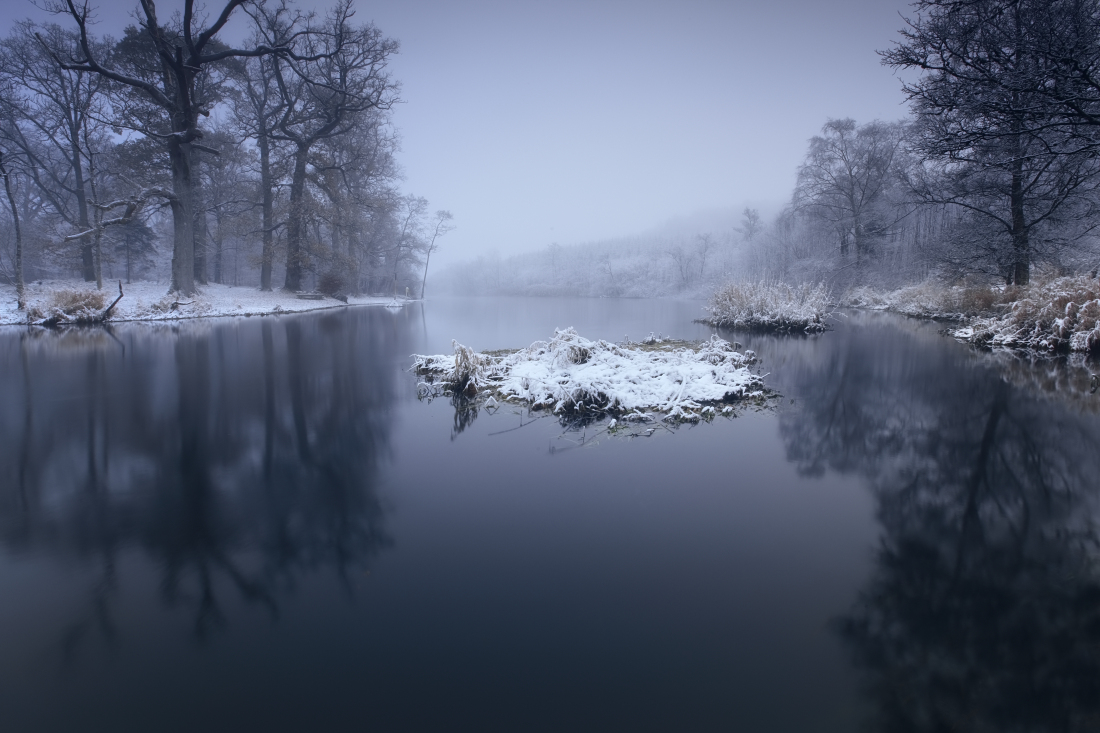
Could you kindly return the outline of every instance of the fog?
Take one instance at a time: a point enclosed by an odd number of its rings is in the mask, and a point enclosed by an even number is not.
[[[401,138],[402,188],[454,213],[457,229],[445,239],[432,268],[495,253],[503,255],[643,233],[704,210],[738,212],[746,205],[774,212],[789,198],[806,143],[829,117],[893,120],[906,115],[899,82],[875,55],[895,39],[909,4],[898,0],[847,0],[825,3],[796,0],[766,3],[561,2],[552,4],[504,2],[450,3],[437,0],[358,4],[357,21],[373,20],[383,33],[400,41],[401,49],[389,69],[403,87],[394,122]],[[97,33],[120,35],[135,2],[99,2]],[[47,16],[27,1],[0,3],[0,29],[6,34],[16,18]],[[161,15],[176,7],[164,1]]]

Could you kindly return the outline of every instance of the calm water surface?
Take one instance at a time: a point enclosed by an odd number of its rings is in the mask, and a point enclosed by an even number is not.
[[[597,425],[578,432],[514,409],[459,411],[446,399],[418,402],[409,354],[449,352],[452,338],[480,350],[523,346],[570,325],[589,338],[706,337],[697,302],[480,298],[434,301],[397,311],[363,308],[278,318],[225,320],[61,334],[0,331],[0,731],[461,730],[783,731],[1100,730],[1100,571],[1096,528],[1100,467],[1099,395],[1052,399],[1032,385],[1069,379],[1052,367],[1004,369],[924,324],[883,315],[850,314],[830,333],[809,339],[730,335],[760,353],[768,383],[783,393],[777,409],[634,439],[605,436]]]

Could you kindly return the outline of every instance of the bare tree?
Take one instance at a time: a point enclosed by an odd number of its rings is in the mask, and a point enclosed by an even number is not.
[[[241,91],[238,100],[232,107],[234,119],[243,135],[254,139],[259,156],[258,200],[261,211],[261,235],[262,245],[260,271],[260,290],[271,291],[275,231],[278,226],[275,220],[275,198],[276,180],[274,148],[278,143],[273,137],[284,110],[283,100],[277,85],[274,58],[269,55],[246,59],[240,70],[239,86]],[[286,7],[281,6],[272,11],[266,22],[277,27],[295,22],[286,20]],[[261,45],[263,36],[255,36],[252,45]]]
[[[273,138],[288,141],[294,149],[290,184],[285,289],[299,291],[306,253],[303,248],[305,237],[307,167],[311,150],[320,141],[347,133],[357,122],[357,117],[372,110],[388,110],[397,100],[397,85],[387,73],[387,59],[398,50],[397,42],[384,37],[373,24],[353,26],[352,0],[341,0],[330,12],[322,28],[300,39],[302,47],[297,57],[275,58],[272,67],[280,95],[282,112]],[[288,31],[274,14],[256,14],[258,30],[270,45]]]
[[[244,49],[228,48],[215,43],[215,39],[233,14],[247,0],[228,0],[207,27],[195,15],[195,0],[186,0],[178,29],[163,23],[158,17],[154,0],[141,0],[140,34],[152,47],[158,63],[154,74],[146,75],[124,72],[97,49],[88,28],[90,9],[87,1],[66,0],[50,5],[54,11],[72,18],[79,32],[79,49],[74,54],[63,48],[48,48],[60,68],[97,74],[140,95],[161,113],[159,122],[148,125],[143,131],[163,141],[171,162],[172,184],[171,204],[174,227],[171,290],[191,295],[195,289],[194,266],[195,251],[192,160],[193,150],[203,148],[199,117],[209,115],[211,99],[197,93],[196,82],[209,66],[237,57],[255,57],[273,54],[289,54],[293,37],[281,37]]]
[[[964,3],[951,0],[923,0],[916,4],[918,17],[906,21],[901,43],[882,54],[883,63],[897,69],[916,69],[922,72],[918,80],[902,84],[915,116],[915,148],[932,170],[915,187],[924,200],[964,208],[1006,242],[1008,252],[1002,273],[1008,282],[1022,285],[1028,283],[1034,250],[1033,232],[1058,223],[1061,216],[1079,220],[1097,183],[1092,141],[1065,123],[1065,105],[1051,104],[1051,96],[1064,72],[1061,64],[1084,64],[1097,71],[1097,58],[1079,57],[1057,60],[1044,50],[1062,31],[1051,26],[1053,7],[1094,7],[1094,3],[1056,3],[1027,0],[978,0]],[[1090,102],[1081,107],[1082,112],[1093,109]]]
[[[673,261],[676,264],[682,287],[686,287],[690,284],[692,277],[691,269],[692,253],[685,248],[682,243],[675,242],[664,251]]]
[[[319,207],[317,216],[327,227],[327,237],[331,244],[327,251],[321,246],[318,253],[325,257],[330,272],[355,272],[354,288],[358,293],[360,274],[377,256],[377,249],[387,237],[381,237],[381,228],[374,226],[377,220],[388,216],[397,198],[394,184],[398,171],[394,156],[396,141],[387,115],[377,109],[358,115],[357,122],[346,134],[319,141],[311,158],[310,183],[327,199],[327,206]]]
[[[696,235],[697,244],[696,245],[696,251],[699,255],[700,259],[700,278],[705,277],[705,270],[707,257],[714,244],[714,236],[710,233],[702,233]]]
[[[422,237],[423,217],[427,211],[428,201],[423,197],[407,194],[400,199],[400,228],[391,248],[390,258],[393,269],[393,278],[395,290],[401,264],[412,260],[415,252],[423,246]]]
[[[436,243],[438,238],[453,230],[455,225],[451,224],[453,216],[448,210],[440,210],[435,213],[432,234],[424,249],[425,256],[424,271],[420,293],[421,300],[424,298],[428,268],[431,254],[439,247]]]
[[[0,150],[0,176],[3,176],[5,192],[12,214],[15,239],[15,279],[18,310],[24,310],[26,306],[24,287],[23,268],[23,244],[18,211],[10,180],[10,174],[5,163],[3,150]]]
[[[841,257],[847,257],[854,242],[857,262],[872,253],[874,239],[884,233],[897,220],[894,215],[883,210],[889,188],[894,184],[893,165],[903,138],[901,125],[876,122],[858,126],[853,119],[828,120],[822,129],[822,135],[812,138],[806,158],[798,171],[798,180],[794,196],[794,207],[830,223],[838,234]]]
[[[89,170],[103,138],[102,105],[105,78],[84,71],[60,69],[35,35],[37,26],[25,20],[17,25],[9,37],[0,42],[0,74],[11,80],[10,94],[4,95],[2,136],[28,160],[28,176],[56,214],[71,227],[89,230],[94,217],[89,201]],[[49,47],[73,54],[79,47],[79,35],[50,23],[37,31]],[[86,237],[80,243],[81,274],[86,281],[96,280],[92,238]],[[97,53],[105,52],[101,45],[95,45]]]
[[[762,231],[763,227],[758,210],[747,207],[742,212],[741,226],[736,229],[741,235],[744,240],[750,242]]]

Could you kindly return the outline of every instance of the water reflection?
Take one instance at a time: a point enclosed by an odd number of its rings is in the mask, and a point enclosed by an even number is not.
[[[1097,730],[1100,725],[1100,537],[1096,528],[1100,467],[1100,426],[1094,416],[1006,381],[995,364],[978,365],[967,351],[926,348],[919,334],[871,329],[848,335],[801,370],[797,408],[780,419],[789,457],[805,473],[818,474],[828,469],[865,475],[876,497],[882,533],[873,576],[837,627],[864,675],[875,712],[877,731]]]
[[[230,595],[278,614],[280,597],[305,574],[329,569],[345,581],[389,544],[384,511],[375,490],[376,476],[387,455],[396,388],[391,356],[395,330],[375,321],[393,317],[382,311],[363,311],[350,316],[248,320],[158,329],[134,328],[117,332],[23,333],[17,338],[0,339],[0,371],[7,377],[0,386],[0,474],[16,478],[0,485],[0,541],[9,551],[78,559],[98,572],[87,614],[73,622],[63,637],[70,653],[92,632],[109,641],[119,633],[112,614],[120,554],[136,550],[158,568],[163,602],[186,610],[200,640],[225,622],[224,604]]]

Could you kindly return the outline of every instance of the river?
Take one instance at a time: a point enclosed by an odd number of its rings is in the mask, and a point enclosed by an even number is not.
[[[849,312],[827,333],[808,338],[725,334],[759,353],[766,383],[781,394],[771,406],[643,437],[607,436],[598,425],[571,426],[506,405],[493,412],[456,408],[447,398],[419,401],[409,354],[449,352],[452,338],[479,350],[521,347],[570,325],[587,338],[707,338],[698,303],[677,300],[439,299],[397,310],[366,307],[293,316],[143,324],[61,334],[0,328],[0,729],[13,731],[468,730],[623,731],[1086,730],[1100,722],[1099,396],[1076,388],[1086,371],[1044,364],[1009,363],[946,339],[934,325],[883,314]]]

